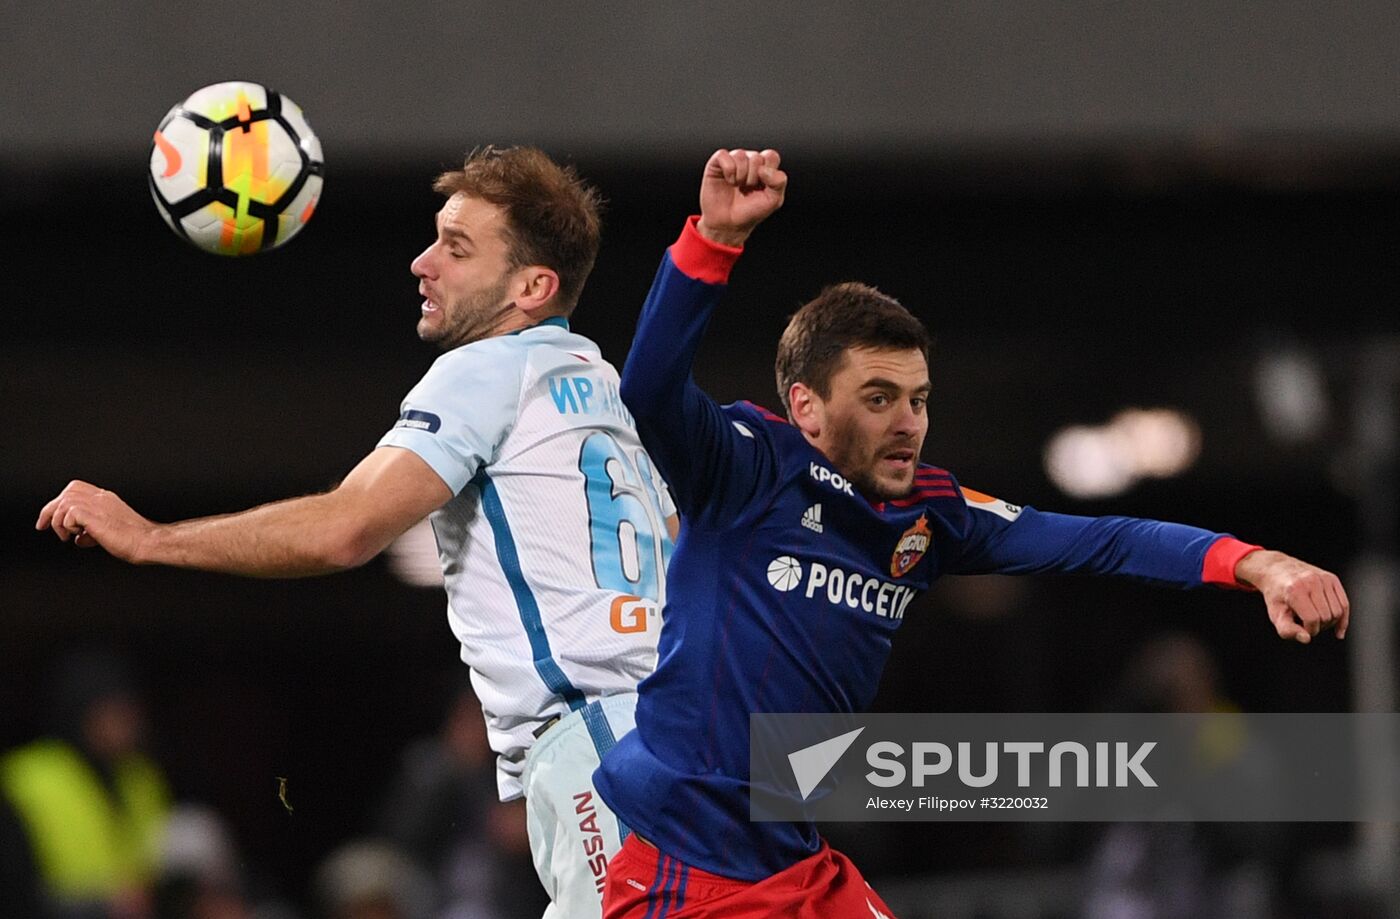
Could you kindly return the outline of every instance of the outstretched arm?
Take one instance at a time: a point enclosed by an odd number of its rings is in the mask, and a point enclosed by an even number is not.
[[[641,438],[658,465],[685,517],[708,515],[712,519],[730,519],[742,512],[774,468],[760,441],[736,429],[720,407],[695,384],[690,371],[710,316],[724,291],[730,270],[753,228],[782,204],[787,180],[775,151],[720,151],[714,153],[706,164],[700,192],[701,217],[688,221],[681,235],[663,259],[643,309],[621,382],[621,396],[635,417]]]
[[[61,539],[85,548],[100,546],[119,559],[136,564],[157,564],[258,577],[295,577],[330,573],[359,566],[381,552],[392,540],[452,497],[452,491],[424,460],[410,450],[380,446],[359,463],[339,486],[328,492],[271,503],[238,513],[160,525],[142,517],[113,493],[79,480],[71,483],[41,510],[35,529],[50,528]]]
[[[1307,643],[1322,630],[1334,626],[1339,637],[1344,637],[1349,619],[1349,603],[1339,580],[1333,574],[1279,552],[1265,550],[1223,534],[1175,523],[1117,516],[1089,517],[1044,512],[1012,505],[970,489],[961,488],[966,508],[957,545],[950,548],[949,573],[1049,573],[1123,576],[1158,585],[1186,588],[1208,585],[1258,590],[1264,597],[1269,617],[1280,637]]]

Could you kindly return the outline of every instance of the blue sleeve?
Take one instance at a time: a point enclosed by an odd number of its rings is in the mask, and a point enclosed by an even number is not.
[[[1119,516],[1089,517],[1037,511],[1029,507],[1022,508],[967,490],[961,514],[960,541],[950,554],[953,562],[943,570],[956,574],[1002,573],[1007,574],[1057,573],[1121,576],[1156,585],[1184,588],[1202,586],[1206,554],[1223,535],[1182,524]]]
[[[432,468],[456,495],[482,466],[495,461],[497,451],[516,421],[523,367],[523,351],[515,338],[486,339],[455,349],[440,357],[402,402],[399,419],[377,444],[412,450]]]
[[[738,424],[694,382],[690,369],[712,312],[727,285],[692,276],[679,268],[673,254],[690,268],[701,245],[691,223],[680,241],[664,256],[641,314],[632,346],[621,376],[621,397],[635,417],[639,435],[668,483],[682,518],[705,519],[712,523],[732,524],[776,483],[778,463],[769,434]]]

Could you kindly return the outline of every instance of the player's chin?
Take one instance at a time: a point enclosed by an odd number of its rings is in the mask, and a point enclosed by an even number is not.
[[[913,491],[914,477],[913,468],[907,470],[895,469],[877,469],[873,471],[870,482],[871,488],[881,500],[892,500],[906,497]]]
[[[426,315],[418,320],[416,327],[418,337],[425,343],[436,343],[444,337],[445,331],[444,327],[436,315]]]

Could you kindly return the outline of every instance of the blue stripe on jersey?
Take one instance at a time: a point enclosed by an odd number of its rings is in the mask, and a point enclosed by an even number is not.
[[[599,702],[595,701],[586,705],[582,710],[582,716],[600,761],[616,745],[616,736]],[[618,817],[619,844],[625,841],[631,829]]]
[[[553,658],[537,602],[523,574],[516,546],[499,496],[492,480],[484,471],[479,471],[473,480],[480,490],[483,508],[492,530],[498,559],[515,598],[520,617],[530,645],[535,669],[550,691],[561,697],[574,711],[585,707],[586,701],[582,693],[571,683]]]
[[[582,711],[582,715],[600,759],[615,745],[616,739],[613,731],[599,703],[593,702],[585,706]]]

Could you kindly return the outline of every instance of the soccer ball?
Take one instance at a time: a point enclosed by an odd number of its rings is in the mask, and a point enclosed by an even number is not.
[[[309,221],[320,197],[324,170],[321,145],[293,100],[257,83],[235,81],[207,85],[167,112],[155,132],[150,156],[149,187],[161,214],[177,234],[203,250],[223,255],[247,255],[279,246],[294,236]]]

